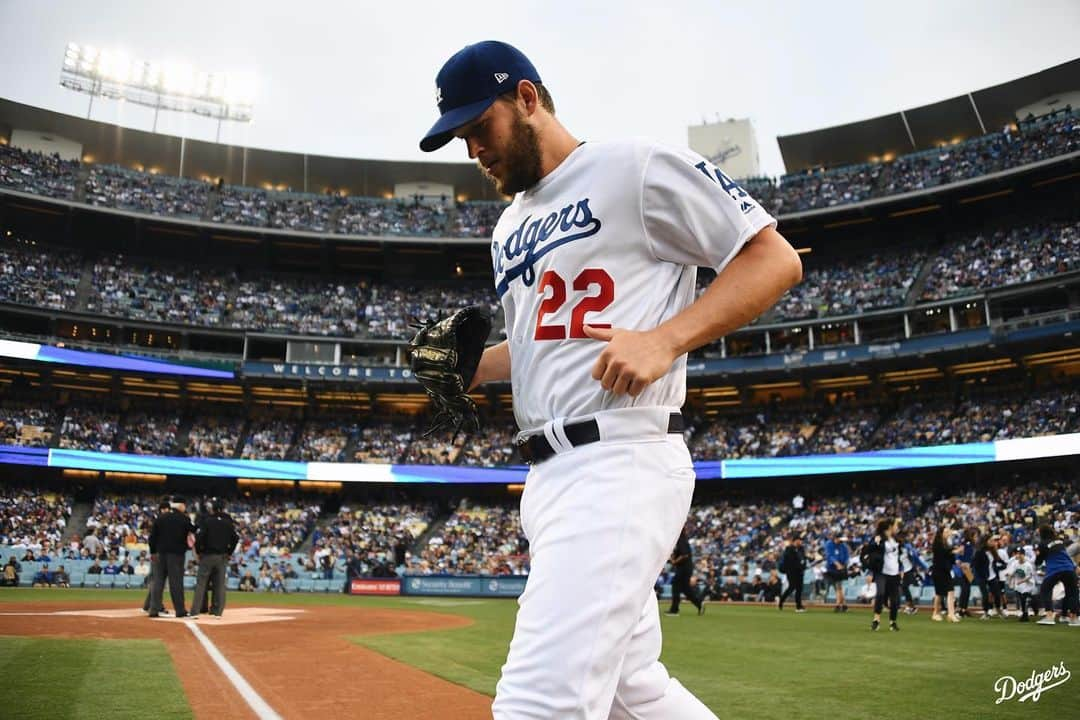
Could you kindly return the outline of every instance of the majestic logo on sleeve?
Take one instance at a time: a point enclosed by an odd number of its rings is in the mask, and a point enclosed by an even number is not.
[[[492,245],[496,279],[496,290],[500,297],[508,290],[511,282],[520,277],[525,286],[532,286],[536,279],[535,263],[547,253],[562,245],[590,237],[598,233],[601,227],[600,219],[592,215],[588,198],[584,198],[544,217],[534,219],[531,215],[526,217],[516,229],[502,242],[495,240]]]

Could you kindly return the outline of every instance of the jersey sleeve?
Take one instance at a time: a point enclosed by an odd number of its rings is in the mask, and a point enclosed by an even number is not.
[[[655,145],[645,160],[642,191],[642,218],[646,236],[655,257],[660,260],[686,265],[706,266],[721,271],[749,239],[768,226],[776,226],[776,221],[749,194],[714,165],[691,151]]]

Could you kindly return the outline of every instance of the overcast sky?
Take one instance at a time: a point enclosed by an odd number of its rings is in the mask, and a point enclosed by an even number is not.
[[[457,142],[429,156],[418,151],[417,141],[435,119],[434,76],[444,60],[464,45],[483,39],[501,39],[520,47],[532,60],[555,97],[559,116],[577,137],[593,140],[640,135],[685,146],[688,126],[719,117],[750,117],[756,127],[764,170],[773,176],[783,171],[775,136],[857,120],[931,102],[1019,77],[1074,58],[1080,45],[1080,4],[1077,0],[975,1],[928,0],[833,2],[627,0],[604,2],[539,1],[485,2],[406,0],[373,3],[215,0],[159,1],[0,0],[0,97],[85,117],[88,98],[59,87],[59,70],[67,41],[119,49],[146,60],[189,62],[201,71],[253,70],[260,78],[252,123],[224,127],[222,142],[318,154],[405,160],[468,161]],[[150,130],[152,110],[97,99],[92,119]],[[193,116],[163,113],[158,131],[213,141],[217,123]]]

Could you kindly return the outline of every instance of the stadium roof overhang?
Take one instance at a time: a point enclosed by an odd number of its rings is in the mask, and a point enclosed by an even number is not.
[[[1080,90],[1080,58],[1025,77],[937,102],[865,120],[777,138],[787,171],[791,173],[814,168],[830,167],[884,160],[911,152],[928,149],[997,130],[1018,120],[1017,112],[1036,102],[1045,101],[1050,104],[1056,94]]]

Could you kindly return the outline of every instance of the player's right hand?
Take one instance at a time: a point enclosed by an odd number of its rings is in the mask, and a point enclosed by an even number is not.
[[[638,331],[613,328],[594,327],[586,324],[582,327],[587,337],[607,343],[593,367],[592,377],[600,382],[602,387],[616,395],[628,394],[635,398],[649,385],[669,371],[677,356],[673,348],[662,339],[656,331]]]

